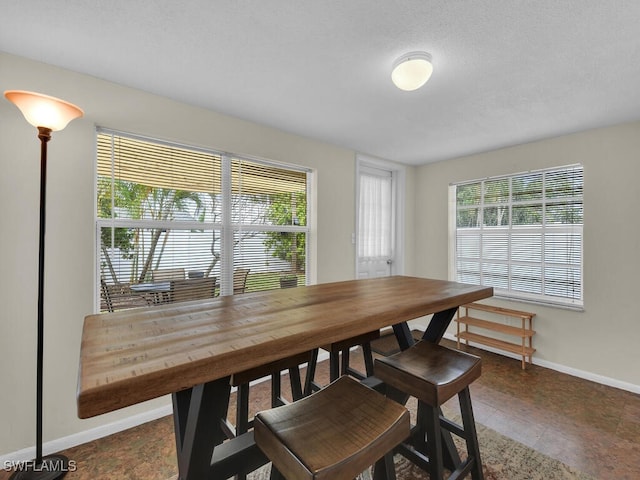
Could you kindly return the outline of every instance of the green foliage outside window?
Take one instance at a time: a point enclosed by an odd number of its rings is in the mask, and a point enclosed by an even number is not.
[[[267,238],[264,242],[266,248],[271,252],[274,257],[287,262],[291,265],[292,272],[304,272],[306,260],[306,234],[302,232],[266,232]],[[284,193],[272,195],[267,211],[267,216],[273,225],[290,225],[301,226],[306,225],[307,205],[305,193]]]
[[[171,220],[179,212],[186,212],[194,209],[197,213],[203,205],[198,193],[179,190],[153,187],[115,179],[112,187],[111,180],[99,176],[98,183],[98,218],[117,218],[119,210],[124,218],[136,220],[147,218],[160,221]],[[113,229],[101,228],[101,247],[105,265],[114,281],[117,281],[117,275],[112,265],[108,248],[118,248],[123,257],[133,261],[131,282],[137,283],[146,281],[154,266],[154,258],[157,266],[170,233],[169,229],[156,228],[152,230],[150,245],[145,248],[141,241],[140,228],[131,228],[117,227]],[[164,235],[163,243],[159,242]]]

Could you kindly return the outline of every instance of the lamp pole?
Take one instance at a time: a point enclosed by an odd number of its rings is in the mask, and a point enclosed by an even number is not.
[[[44,127],[38,127],[38,137],[41,141],[40,186],[39,243],[38,287],[37,322],[37,361],[36,396],[36,465],[42,464],[42,448],[43,438],[42,433],[43,413],[43,367],[44,345],[44,270],[45,248],[46,206],[47,149],[47,144],[51,137],[51,129]]]
[[[72,120],[83,115],[82,110],[73,105],[58,99],[37,93],[20,91],[7,91],[4,96],[19,108],[29,123],[36,126],[41,144],[39,235],[37,326],[37,360],[36,383],[36,457],[34,461],[26,463],[11,476],[9,480],[51,480],[62,478],[69,469],[69,461],[64,455],[50,455],[44,458],[42,453],[43,435],[43,382],[44,350],[44,276],[46,208],[47,144],[51,138],[51,132],[55,130],[61,130]]]

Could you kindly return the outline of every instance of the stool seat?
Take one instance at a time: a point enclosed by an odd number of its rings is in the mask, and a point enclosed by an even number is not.
[[[482,375],[481,374],[481,359],[476,356],[429,342],[421,341],[410,348],[393,356],[376,359],[375,370],[375,375],[386,383],[433,406],[440,406]]]
[[[314,394],[287,405],[258,413],[255,418],[254,431],[256,444],[271,460],[276,468],[285,478],[295,480],[352,479],[368,467],[387,455],[410,434],[410,417],[407,409],[348,376],[344,376]]]

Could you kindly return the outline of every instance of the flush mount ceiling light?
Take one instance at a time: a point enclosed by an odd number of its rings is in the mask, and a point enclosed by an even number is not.
[[[393,82],[399,89],[407,91],[412,91],[417,89],[424,85],[429,79],[433,71],[433,67],[431,62],[432,56],[425,52],[412,52],[402,56],[394,62],[391,77]]]

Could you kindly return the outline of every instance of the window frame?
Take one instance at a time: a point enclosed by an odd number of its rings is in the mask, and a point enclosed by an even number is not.
[[[581,163],[471,180],[452,182],[449,186],[449,278],[456,281],[494,286],[494,297],[582,311],[584,307],[584,167]],[[568,272],[573,269],[577,272],[577,287],[572,295],[561,296],[546,293],[545,271],[559,265]],[[562,197],[555,197],[547,195],[546,177],[566,171],[574,172],[581,188],[578,194]],[[473,262],[476,258],[459,256],[458,248],[460,239],[466,236],[470,238],[478,237],[478,282],[469,281],[469,276],[463,277],[460,271],[460,262],[467,260]],[[531,270],[533,266],[539,265],[540,273],[539,277],[541,293],[529,293],[512,288],[513,266],[526,265]],[[514,200],[513,179],[542,174],[542,187],[539,199]],[[540,261],[523,261],[515,256],[512,237],[518,237],[530,240],[536,236],[540,238]],[[547,221],[547,206],[560,204],[569,205],[574,209],[578,204],[581,222],[575,223],[554,224]],[[580,253],[566,253],[567,262],[554,262],[550,260],[545,239],[550,242],[562,235],[577,241],[571,243]],[[529,206],[540,205],[541,220],[539,225],[513,225],[513,206]],[[505,180],[509,181],[508,200],[485,201],[485,183]],[[491,226],[485,225],[484,213],[487,208],[499,206],[508,207],[508,225]],[[480,201],[475,205],[470,204],[459,209],[457,191],[459,187],[479,184]],[[486,280],[488,270],[482,270],[487,265],[497,265],[502,264],[508,273],[496,274],[496,278],[507,278],[508,288],[502,288]],[[491,258],[487,252],[490,248],[485,248],[484,237],[491,235],[503,239],[503,244],[496,243],[498,249],[502,247],[507,251],[507,257]],[[478,210],[477,226],[465,227],[458,227],[458,212],[465,209],[472,210],[475,206]],[[578,263],[572,263],[579,257]]]
[[[305,257],[305,280],[308,285],[315,266],[310,254],[311,246],[311,227],[314,223],[314,215],[312,197],[313,176],[315,172],[311,168],[245,155],[231,153],[158,139],[101,127],[95,129],[96,143],[100,134],[109,135],[147,142],[171,148],[185,149],[200,153],[208,154],[221,158],[221,183],[222,211],[220,221],[199,222],[199,221],[135,219],[114,217],[108,218],[100,218],[97,203],[94,209],[96,234],[94,256],[95,254],[95,311],[100,312],[101,296],[100,292],[101,264],[101,229],[105,227],[117,227],[149,229],[193,230],[220,231],[220,295],[233,295],[234,245],[233,237],[236,233],[244,231],[263,232],[279,232],[302,233],[306,234]],[[306,174],[306,225],[285,225],[246,223],[242,221],[235,221],[232,214],[233,163],[238,161]],[[100,175],[96,167],[94,178],[94,202],[98,197],[98,180]],[[98,164],[97,153],[94,165]],[[115,178],[112,170],[111,179]]]

